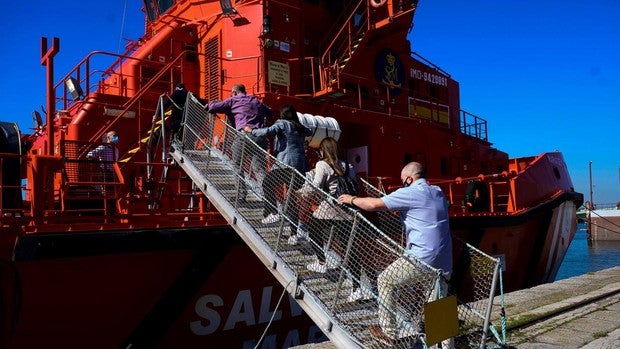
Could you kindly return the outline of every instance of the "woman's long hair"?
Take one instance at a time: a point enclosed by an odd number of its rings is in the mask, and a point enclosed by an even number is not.
[[[304,128],[304,126],[300,123],[299,118],[297,114],[297,112],[293,106],[289,104],[285,105],[281,108],[280,113],[281,119],[286,120],[293,123],[295,128],[298,132],[302,132]]]
[[[342,169],[339,164],[338,152],[338,148],[337,141],[330,137],[326,137],[320,143],[319,147],[322,152],[323,156],[323,160],[329,164],[336,173],[337,175],[342,176],[344,173]]]

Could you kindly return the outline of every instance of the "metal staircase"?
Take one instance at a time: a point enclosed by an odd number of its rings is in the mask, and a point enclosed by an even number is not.
[[[337,87],[339,73],[345,68],[348,61],[352,58],[353,54],[363,39],[365,32],[371,29],[369,18],[369,12],[367,4],[363,2],[352,2],[353,5],[349,10],[342,12],[348,15],[342,19],[342,25],[333,33],[325,37],[329,38],[333,38],[322,51],[321,62],[324,71],[325,81],[328,87]]]
[[[242,134],[227,126],[223,120],[214,115],[206,113],[197,99],[190,92],[186,105],[182,140],[172,144],[171,155],[177,165],[181,167],[263,263],[335,345],[342,348],[374,348],[385,347],[384,343],[373,338],[368,331],[368,326],[377,324],[378,309],[386,307],[376,292],[376,274],[403,254],[401,244],[390,237],[400,235],[401,227],[396,216],[386,211],[380,221],[386,234],[358,212],[338,206],[330,196],[314,186],[297,171],[291,171],[293,177],[280,179],[291,184],[293,180],[305,180],[304,187],[297,192],[281,192],[282,205],[277,207],[281,220],[272,224],[262,224],[263,210],[270,203],[266,200],[259,182],[267,166],[275,164],[276,160]],[[397,348],[426,347],[430,323],[423,327],[425,308],[430,300],[435,300],[434,290],[440,283],[440,272],[420,261],[410,262],[419,269],[420,277],[413,284],[400,288],[397,306],[388,310],[397,320],[400,335],[393,347]],[[476,267],[478,300],[458,305],[463,347],[485,346],[499,266],[498,261],[472,248],[468,251]],[[324,202],[335,207],[343,215],[324,236],[325,245],[304,235],[304,227],[313,208]],[[306,266],[315,260],[316,246],[327,256],[328,270],[324,273],[309,271]],[[349,301],[354,281],[360,282],[364,300]],[[301,240],[296,245],[289,245],[286,238],[291,234],[291,228],[295,228]],[[296,205],[299,209],[299,220],[293,221],[287,214],[289,205]],[[364,182],[365,194],[378,196],[382,193]],[[354,271],[358,268],[363,271],[358,275]]]
[[[347,69],[348,65],[358,48],[367,44],[371,33],[391,23],[395,18],[403,16],[416,10],[417,5],[417,1],[410,1],[406,3],[402,1],[394,8],[388,11],[386,6],[379,11],[385,11],[385,16],[378,15],[377,9],[375,9],[366,1],[362,1],[356,2],[354,1],[349,3],[349,7],[343,11],[344,16],[337,20],[338,25],[329,33],[324,37],[332,38],[321,50],[322,54],[320,60],[323,74],[322,79],[323,84],[321,91],[324,93],[328,91],[340,88],[339,83],[340,74]]]

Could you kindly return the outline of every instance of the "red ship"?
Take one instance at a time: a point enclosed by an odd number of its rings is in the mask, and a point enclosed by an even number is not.
[[[62,77],[54,77],[53,58],[59,51],[59,39],[42,39],[41,61],[47,68],[47,115],[35,115],[34,133],[23,135],[14,122],[0,122],[1,197],[0,202],[0,347],[129,348],[253,347],[257,342],[270,349],[323,340],[324,327],[315,325],[291,296],[279,302],[283,287],[248,241],[236,234],[230,216],[179,163],[181,149],[168,149],[166,140],[157,142],[154,135],[168,132],[152,121],[162,100],[181,81],[201,102],[228,98],[233,84],[242,83],[274,111],[287,104],[316,119],[315,129],[337,130],[340,146],[360,177],[374,186],[389,190],[400,184],[396,175],[409,160],[426,164],[429,182],[441,186],[450,203],[450,219],[453,236],[502,261],[504,291],[512,291],[553,281],[576,230],[575,212],[582,202],[582,195],[575,192],[562,155],[556,151],[517,159],[493,147],[487,132],[487,120],[460,109],[459,84],[446,72],[413,51],[406,37],[413,23],[417,1],[319,1],[231,0],[215,1],[144,1],[145,33],[120,54],[93,51]],[[85,158],[86,152],[101,144],[102,136],[112,129],[119,134],[119,159],[113,163],[114,178],[104,184],[98,176],[99,163]],[[261,343],[260,335],[273,317],[274,326]],[[459,265],[455,265],[455,283],[468,281],[459,279]]]

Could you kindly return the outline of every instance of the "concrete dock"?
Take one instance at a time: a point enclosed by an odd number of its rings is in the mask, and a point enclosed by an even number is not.
[[[507,344],[510,349],[550,349],[579,348],[583,349],[620,348],[620,266],[550,283],[531,288],[509,293],[504,296],[504,301],[507,320]],[[328,342],[298,346],[295,349],[335,349],[334,345]],[[497,314],[500,306],[500,298],[496,296],[493,314]],[[498,318],[492,320],[499,324]]]
[[[520,349],[539,348],[551,349],[560,348],[620,348],[620,266],[612,268],[522,290],[504,295],[508,330],[508,343],[511,347]]]

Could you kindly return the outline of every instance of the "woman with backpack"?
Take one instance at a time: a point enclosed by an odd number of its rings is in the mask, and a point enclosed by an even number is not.
[[[348,236],[351,232],[353,218],[348,210],[342,208],[333,200],[326,198],[319,203],[318,208],[314,211],[308,224],[309,234],[317,260],[307,265],[308,270],[319,273],[326,273],[328,269],[334,267],[328,264],[324,248],[326,241],[336,238],[346,250]],[[355,180],[356,176],[352,166],[338,158],[338,149],[336,140],[328,136],[320,142],[319,149],[321,160],[316,163],[313,180],[314,185],[333,196],[338,192],[339,176],[349,176]],[[359,282],[361,275],[361,261],[356,246],[351,249],[348,265],[352,275],[353,290],[348,299],[350,303],[363,298]],[[307,186],[301,189],[304,196],[309,194],[310,188]]]
[[[265,224],[271,224],[279,221],[281,217],[278,212],[278,205],[276,199],[276,189],[284,184],[291,187],[288,193],[293,193],[303,185],[303,177],[296,175],[292,169],[305,173],[309,168],[305,153],[305,137],[311,135],[311,130],[300,123],[297,113],[294,107],[290,105],[286,105],[281,108],[280,113],[281,118],[269,127],[244,130],[256,137],[275,136],[273,152],[278,161],[288,166],[279,166],[277,162],[266,176],[262,184],[263,191],[266,201],[263,212],[264,218],[261,222]],[[297,242],[296,223],[298,219],[298,210],[295,202],[290,202],[286,214],[295,223],[291,225],[291,233],[288,243],[294,246]]]

